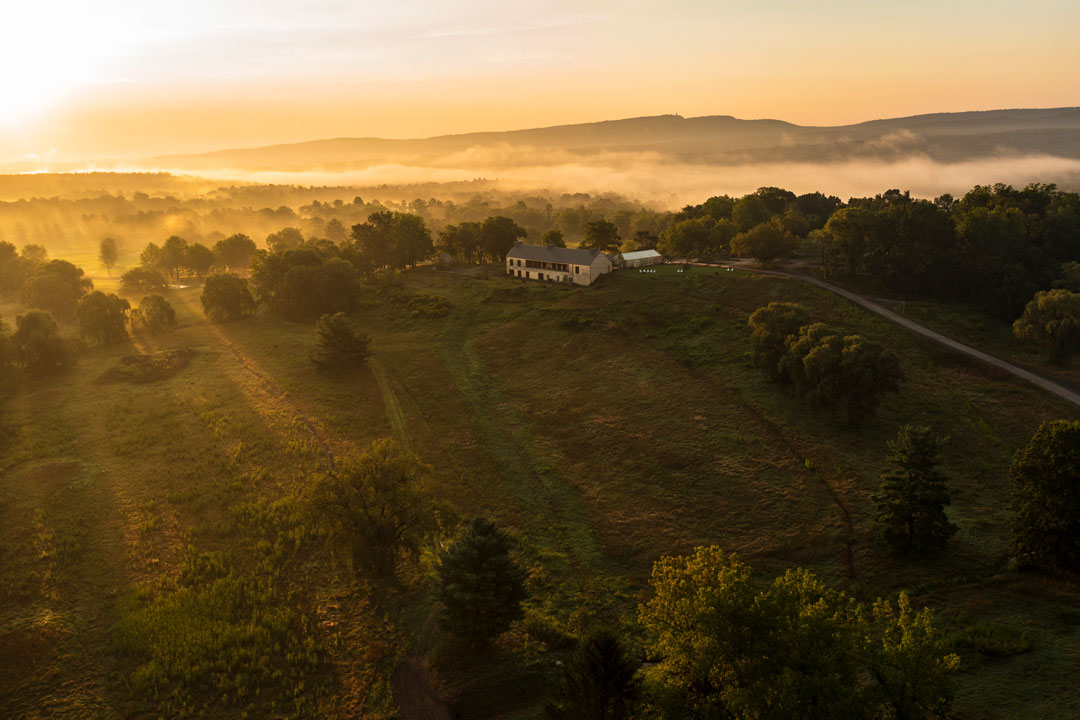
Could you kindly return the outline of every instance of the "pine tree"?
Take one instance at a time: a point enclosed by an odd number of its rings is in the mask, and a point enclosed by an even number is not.
[[[438,571],[439,581],[438,597],[443,606],[442,626],[452,633],[475,643],[481,643],[506,631],[512,622],[523,617],[521,603],[528,596],[525,587],[526,572],[510,555],[511,539],[490,520],[479,518],[473,521],[442,556]]]
[[[871,496],[877,507],[877,520],[882,526],[883,535],[890,545],[906,553],[921,554],[944,546],[958,529],[948,519],[944,510],[950,502],[946,476],[939,470],[941,450],[944,440],[934,436],[930,428],[905,426],[900,429],[896,440],[888,443],[889,452],[888,460],[894,465],[893,469],[881,475],[880,489]]]
[[[322,371],[344,371],[360,365],[370,356],[370,341],[367,335],[359,331],[346,314],[340,313],[324,315],[316,322],[316,331],[318,338],[317,350],[310,358]]]
[[[599,630],[584,640],[566,665],[553,694],[553,701],[544,707],[549,720],[624,720],[632,716],[639,690],[639,684],[635,676],[638,663],[629,657],[616,636],[605,630]]]

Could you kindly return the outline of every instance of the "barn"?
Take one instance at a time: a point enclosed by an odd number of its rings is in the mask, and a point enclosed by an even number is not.
[[[642,267],[652,265],[660,264],[664,261],[662,255],[653,249],[625,253],[621,253],[623,267],[628,268]]]
[[[564,248],[552,246],[536,246],[519,243],[506,254],[507,272],[512,277],[550,282],[590,285],[601,275],[610,272],[613,266],[611,259],[605,254],[594,249]]]

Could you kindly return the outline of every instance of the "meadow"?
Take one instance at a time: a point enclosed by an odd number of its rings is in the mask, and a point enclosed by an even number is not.
[[[10,402],[6,420],[19,431],[0,456],[0,703],[21,717],[292,716],[393,717],[395,667],[419,658],[440,694],[463,717],[539,718],[546,684],[573,637],[601,623],[620,628],[635,642],[635,616],[654,559],[710,543],[738,552],[765,579],[802,566],[866,601],[906,591],[934,610],[964,664],[955,679],[957,714],[970,718],[1075,717],[1080,711],[1074,680],[1080,672],[1080,591],[1067,582],[1013,570],[1008,563],[1008,461],[1044,420],[1077,417],[1076,411],[1033,388],[917,338],[825,291],[782,278],[696,268],[682,274],[664,265],[654,275],[623,270],[586,289],[526,284],[500,276],[499,268],[407,270],[401,286],[370,290],[355,315],[372,338],[373,357],[366,368],[347,378],[319,375],[308,358],[314,339],[313,327],[265,315],[214,325],[202,317],[198,287],[168,293],[180,321],[173,333],[88,349],[72,372],[58,379],[27,382]],[[484,514],[510,530],[530,573],[527,615],[485,656],[465,652],[437,629],[431,586],[432,547],[398,583],[377,585],[354,577],[314,530],[304,502],[313,483],[340,457],[391,434],[434,468],[429,492],[448,508],[446,534],[455,520]],[[887,396],[876,419],[858,428],[802,405],[751,367],[746,318],[772,299],[801,302],[816,320],[877,340],[899,354],[906,379],[899,394]],[[943,459],[954,489],[950,517],[961,530],[941,556],[914,563],[897,558],[878,542],[870,496],[885,465],[885,443],[904,423],[925,423],[951,438]],[[125,356],[187,348],[187,364],[142,383],[111,374]],[[20,309],[8,303],[0,312],[9,322]],[[94,273],[96,287],[109,290],[113,281]]]

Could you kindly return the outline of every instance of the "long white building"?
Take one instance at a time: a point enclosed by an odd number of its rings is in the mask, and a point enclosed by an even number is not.
[[[553,246],[536,246],[519,243],[506,254],[507,273],[513,277],[550,282],[589,285],[601,275],[610,272],[613,267],[612,260],[606,255],[595,249],[562,248]]]

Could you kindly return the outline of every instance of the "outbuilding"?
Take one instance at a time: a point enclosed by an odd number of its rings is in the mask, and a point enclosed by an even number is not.
[[[508,275],[518,278],[551,282],[590,285],[601,275],[610,272],[613,266],[611,258],[596,249],[565,248],[550,246],[536,246],[519,243],[507,253],[506,259]]]
[[[623,267],[628,268],[642,267],[652,265],[661,264],[663,261],[663,256],[654,249],[649,249],[621,254]]]

